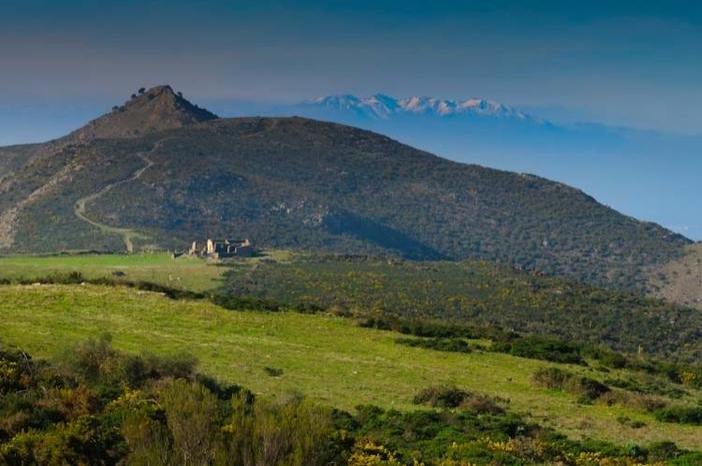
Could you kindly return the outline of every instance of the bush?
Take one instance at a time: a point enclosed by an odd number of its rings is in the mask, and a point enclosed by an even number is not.
[[[562,390],[579,396],[581,402],[590,402],[609,392],[609,387],[596,380],[574,374],[554,367],[540,369],[533,375],[532,380],[535,385],[549,389]]]
[[[440,385],[428,387],[422,390],[413,398],[413,404],[427,404],[433,407],[450,408],[457,408],[469,395],[469,393],[461,389],[451,386]]]
[[[458,339],[430,338],[431,339],[415,338],[400,338],[396,340],[397,343],[413,347],[418,347],[440,351],[451,352],[470,353],[471,349],[469,344],[466,340]]]
[[[497,414],[504,413],[504,408],[499,404],[497,399],[484,394],[473,393],[458,388],[454,386],[442,385],[428,387],[420,391],[413,399],[413,404],[426,404],[433,407],[448,408],[461,408],[476,414]]]
[[[659,421],[673,423],[696,425],[702,425],[702,407],[695,407],[673,406],[656,410],[654,413],[655,418]]]
[[[284,372],[282,369],[267,366],[265,367],[264,368],[264,372],[268,375],[274,377],[278,377],[282,376]]]
[[[629,407],[640,411],[649,412],[649,413],[665,407],[667,404],[663,399],[646,394],[638,393],[634,393],[627,391],[621,391],[609,391],[601,397],[601,401],[609,405],[617,404]]]
[[[581,346],[576,344],[570,343],[555,339],[529,336],[528,337],[516,338],[509,342],[496,342],[492,347],[493,351],[505,353],[521,357],[544,360],[554,362],[576,364],[585,364],[581,354]]]
[[[284,308],[280,303],[270,300],[244,296],[224,295],[216,295],[212,298],[212,302],[226,309],[233,310],[257,310],[261,311],[278,312]]]

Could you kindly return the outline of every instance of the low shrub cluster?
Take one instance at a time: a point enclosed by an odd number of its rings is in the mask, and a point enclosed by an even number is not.
[[[500,352],[526,358],[537,359],[561,363],[580,364],[584,364],[581,345],[571,343],[556,339],[531,336],[516,338],[506,342],[500,341],[495,343],[491,348],[493,351]]]
[[[502,405],[502,400],[483,394],[466,391],[454,386],[442,385],[437,385],[428,387],[419,391],[413,399],[413,404],[425,404],[433,407],[446,408],[460,408],[465,409],[475,414],[497,414],[504,413],[505,409]]]
[[[537,386],[550,389],[561,390],[571,393],[579,397],[582,402],[592,402],[606,393],[610,391],[609,387],[596,380],[582,376],[554,367],[540,369],[535,372],[532,378],[533,383]]]
[[[702,425],[702,406],[696,406],[692,407],[688,406],[670,406],[668,407],[663,407],[655,410],[654,415],[657,420],[664,422],[667,422],[694,425]]]
[[[407,346],[418,347],[440,351],[450,352],[469,353],[472,351],[470,344],[466,340],[460,339],[427,338],[429,339],[419,338],[398,338],[396,342]]]

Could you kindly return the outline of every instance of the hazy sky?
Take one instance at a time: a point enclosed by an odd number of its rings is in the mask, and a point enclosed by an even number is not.
[[[196,101],[228,99],[291,101],[328,93],[386,93],[399,96],[418,94],[450,98],[486,97],[529,109],[546,117],[593,120],[614,124],[702,134],[702,2],[673,1],[472,1],[444,0],[422,1],[291,1],[65,0],[0,0],[0,128],[0,144],[32,132],[32,122],[45,132],[62,122],[41,114],[66,115],[63,123],[101,113],[142,86],[168,82]],[[14,123],[23,122],[21,132]]]
[[[380,92],[396,96],[425,95],[455,99],[481,97],[500,101],[556,122],[588,121],[702,136],[702,2],[667,0],[555,0],[423,1],[343,0],[315,1],[227,0],[0,0],[0,145],[42,141],[63,135],[123,102],[139,87],[168,83],[196,103],[221,111],[243,113],[271,104],[289,103],[320,95],[343,93],[368,95]],[[681,231],[696,224],[694,238],[702,237],[696,192],[697,181],[679,183],[691,193],[684,201],[655,190],[664,206],[656,212],[649,201],[633,208],[617,197],[593,191],[601,200],[638,217],[660,221]],[[656,154],[657,163],[670,165],[683,173],[696,174],[697,149],[681,155],[668,148]],[[617,185],[627,191],[641,181],[624,172]],[[648,182],[644,187],[653,190],[656,183]]]

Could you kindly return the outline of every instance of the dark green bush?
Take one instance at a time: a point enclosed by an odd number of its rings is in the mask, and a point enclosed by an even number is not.
[[[272,312],[278,312],[283,310],[283,306],[279,303],[272,300],[244,296],[224,295],[216,295],[212,297],[212,302],[227,309],[234,310],[256,310]]]
[[[550,389],[562,390],[578,396],[581,401],[588,402],[595,400],[604,394],[610,391],[609,387],[596,380],[581,376],[553,367],[540,369],[533,375],[532,380],[535,385]]]
[[[654,415],[657,420],[664,422],[697,425],[702,425],[702,407],[670,406],[654,411]]]
[[[544,360],[562,363],[580,364],[584,363],[581,353],[582,347],[580,345],[550,338],[544,338],[531,336],[521,338],[517,338],[507,342],[496,342],[492,347],[493,351],[505,353],[521,357]]]
[[[425,404],[433,407],[448,408],[459,408],[464,409],[476,414],[497,414],[504,413],[505,409],[499,404],[499,400],[484,394],[475,393],[463,390],[455,386],[443,385],[434,385],[421,390],[413,399],[413,404]]]
[[[465,340],[453,338],[452,339],[438,338],[431,338],[427,339],[421,338],[400,338],[396,340],[397,343],[413,347],[418,347],[440,351],[451,352],[469,353],[471,350],[470,344]]]

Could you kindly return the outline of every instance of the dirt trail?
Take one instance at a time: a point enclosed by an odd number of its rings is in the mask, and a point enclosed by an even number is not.
[[[157,142],[151,150],[147,152],[141,152],[136,154],[147,164],[135,172],[128,178],[106,185],[101,190],[77,200],[74,206],[74,213],[80,219],[98,228],[105,233],[115,234],[121,236],[126,248],[127,252],[134,253],[134,247],[133,240],[137,238],[148,238],[148,237],[130,228],[122,228],[110,226],[88,217],[86,210],[87,204],[94,201],[116,187],[138,180],[146,171],[154,165],[153,161],[147,156],[159,149],[164,141],[162,140]]]

